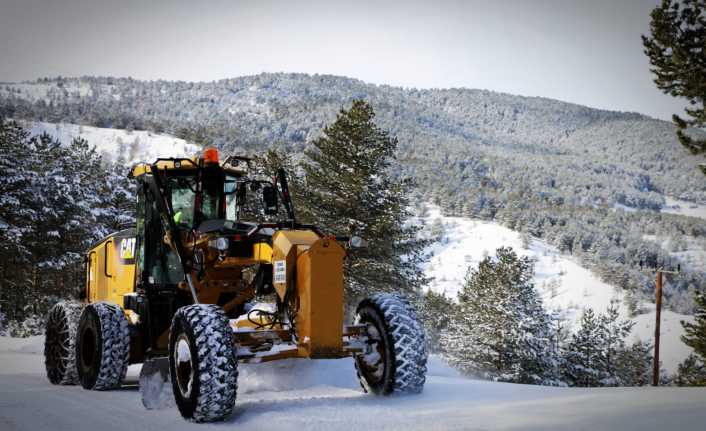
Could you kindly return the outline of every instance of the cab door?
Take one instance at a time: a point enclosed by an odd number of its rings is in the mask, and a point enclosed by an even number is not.
[[[112,265],[110,260],[111,258],[112,247],[114,242],[113,238],[109,238],[98,247],[98,265],[97,290],[97,301],[110,301],[109,297],[110,293],[114,269],[114,265]]]
[[[110,247],[110,256],[109,260],[111,263],[110,269],[112,277],[111,280],[111,288],[109,300],[121,306],[124,304],[124,295],[135,292],[135,258],[136,240],[134,228],[116,234]]]

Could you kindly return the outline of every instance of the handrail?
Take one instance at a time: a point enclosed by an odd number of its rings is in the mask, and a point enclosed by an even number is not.
[[[84,291],[85,295],[85,299],[88,300],[89,298],[90,292],[91,270],[91,264],[92,260],[91,256],[98,254],[94,251],[96,250],[91,250],[88,255],[87,259],[86,278],[86,282]]]
[[[108,253],[109,249],[108,244],[112,244],[114,242],[112,238],[105,242],[104,259],[104,275],[109,278],[112,278],[112,275],[108,273]]]

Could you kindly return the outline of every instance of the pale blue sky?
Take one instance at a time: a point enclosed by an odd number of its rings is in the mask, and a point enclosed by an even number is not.
[[[652,84],[648,62],[642,51],[640,35],[648,31],[649,13],[659,0],[541,1],[334,1],[259,1],[29,0],[0,0],[0,81],[14,81],[47,76],[110,75],[149,79],[189,80],[212,80],[264,72],[299,72],[343,75],[374,83],[418,88],[445,87],[480,88],[531,96],[543,96],[606,109],[636,111],[666,120],[684,104],[660,93]]]

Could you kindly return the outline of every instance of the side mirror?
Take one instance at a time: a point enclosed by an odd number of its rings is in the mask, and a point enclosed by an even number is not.
[[[367,246],[367,241],[366,241],[360,237],[356,236],[352,236],[349,241],[349,247],[354,248],[362,248]]]
[[[278,215],[278,199],[277,190],[274,186],[270,185],[265,185],[262,189],[262,199],[264,207],[264,213],[267,215]]]

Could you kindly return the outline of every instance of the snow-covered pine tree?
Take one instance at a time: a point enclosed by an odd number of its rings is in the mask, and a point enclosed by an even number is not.
[[[95,232],[96,216],[91,209],[100,202],[101,196],[93,179],[94,173],[101,172],[100,158],[83,140],[76,140],[65,146],[45,135],[30,138],[27,155],[24,165],[27,170],[34,173],[36,180],[22,200],[21,205],[34,210],[36,216],[33,235],[25,237],[23,241],[31,251],[30,268],[32,279],[29,284],[27,301],[31,304],[33,313],[40,313],[53,302],[52,296],[74,296],[81,287],[81,264],[83,255],[91,242],[97,238]]]
[[[600,385],[602,374],[602,363],[600,355],[601,344],[601,338],[599,324],[599,319],[595,314],[591,307],[584,309],[581,319],[579,329],[573,334],[569,343],[564,350],[564,355],[562,363],[563,371],[563,380],[570,386],[591,387]]]
[[[677,380],[678,384],[686,386],[706,386],[706,291],[701,290],[695,294],[696,310],[694,323],[682,322],[686,334],[682,336],[682,341],[695,351],[679,366]]]
[[[31,274],[24,270],[29,263],[33,253],[25,242],[25,238],[33,235],[36,225],[35,221],[39,216],[35,210],[21,204],[37,179],[35,173],[25,167],[24,163],[28,149],[29,133],[22,129],[16,122],[0,119],[0,151],[3,155],[0,160],[0,229],[0,299],[3,313],[8,320],[13,320],[23,316],[23,303],[24,291],[31,280]]]
[[[123,229],[135,222],[136,183],[128,177],[129,170],[119,163],[115,163],[103,167],[96,176],[96,185],[100,191],[98,206],[91,209],[98,216],[94,234],[100,236]]]
[[[652,373],[652,344],[638,340],[629,347],[617,353],[615,364],[617,375],[622,386],[642,386],[650,384]]]
[[[706,52],[703,48],[703,42],[706,37],[706,28],[704,24],[706,13],[706,3],[698,0],[664,0],[651,12],[650,35],[641,37],[652,67],[650,71],[655,75],[654,81],[657,87],[665,93],[675,97],[682,97],[690,101],[689,108],[684,109],[688,118],[681,118],[674,113],[672,120],[676,126],[678,139],[691,153],[706,155],[706,140],[686,133],[687,129],[702,128],[706,123],[706,98],[704,94],[703,84],[706,79]],[[700,168],[706,175],[706,164],[701,164]]]
[[[612,301],[606,312],[599,317],[599,333],[601,340],[601,367],[603,375],[601,381],[601,386],[622,386],[626,384],[621,379],[620,366],[621,358],[626,355],[629,350],[626,345],[625,339],[631,332],[634,322],[628,320],[624,321],[619,320],[619,312],[617,303]]]
[[[606,386],[633,386],[645,384],[651,361],[649,345],[639,342],[628,347],[625,341],[635,323],[627,320],[621,322],[616,302],[612,302],[606,313],[597,315],[590,307],[585,309],[582,316],[579,329],[572,335],[569,343],[565,346],[562,361],[562,372],[565,382],[571,386],[589,387]]]
[[[682,338],[682,340],[685,344],[694,349],[694,353],[706,360],[706,290],[697,291],[695,296],[696,310],[694,323],[685,322],[681,323],[685,330],[685,334]]]
[[[558,367],[560,362],[555,340],[557,336],[552,318],[543,307],[542,301],[532,284],[521,290],[522,298],[519,303],[518,312],[523,317],[520,322],[520,348],[518,374],[519,382],[554,386],[563,385]]]
[[[424,324],[427,344],[427,350],[431,352],[443,352],[443,346],[440,339],[441,335],[448,327],[453,317],[456,313],[456,305],[453,301],[442,294],[429,290],[424,296],[419,316]]]
[[[372,106],[363,100],[354,100],[350,109],[340,111],[335,121],[324,129],[322,136],[312,142],[313,149],[306,151],[306,158],[301,165],[305,177],[300,208],[303,218],[314,222],[329,234],[346,234],[352,232],[369,242],[366,248],[349,250],[344,269],[347,303],[356,303],[357,299],[377,291],[391,291],[413,296],[420,296],[421,288],[427,281],[418,264],[423,260],[423,249],[427,242],[417,237],[419,228],[406,223],[411,216],[408,196],[412,187],[411,180],[395,178],[390,170],[399,141],[374,123],[375,115]]]
[[[0,150],[5,155],[0,161],[0,188],[4,191],[0,197],[0,269],[1,273],[0,298],[3,310],[9,320],[17,322],[37,315],[40,322],[44,311],[58,298],[74,297],[83,285],[83,256],[92,242],[117,228],[119,224],[130,219],[131,209],[123,210],[120,203],[131,200],[132,191],[124,175],[117,175],[114,167],[104,165],[100,157],[85,140],[77,139],[66,145],[62,145],[47,135],[31,136],[17,124],[3,120],[0,124]],[[32,329],[25,324],[13,325],[27,329],[31,333]]]
[[[554,335],[549,317],[544,310],[540,299],[531,282],[534,270],[532,261],[526,257],[520,257],[510,248],[499,248],[494,256],[489,256],[482,260],[477,269],[469,268],[464,285],[459,294],[457,311],[441,338],[443,348],[449,361],[464,372],[493,380],[538,384],[557,384]]]
[[[683,362],[679,364],[676,382],[678,386],[706,386],[706,365],[701,357],[691,353]]]

